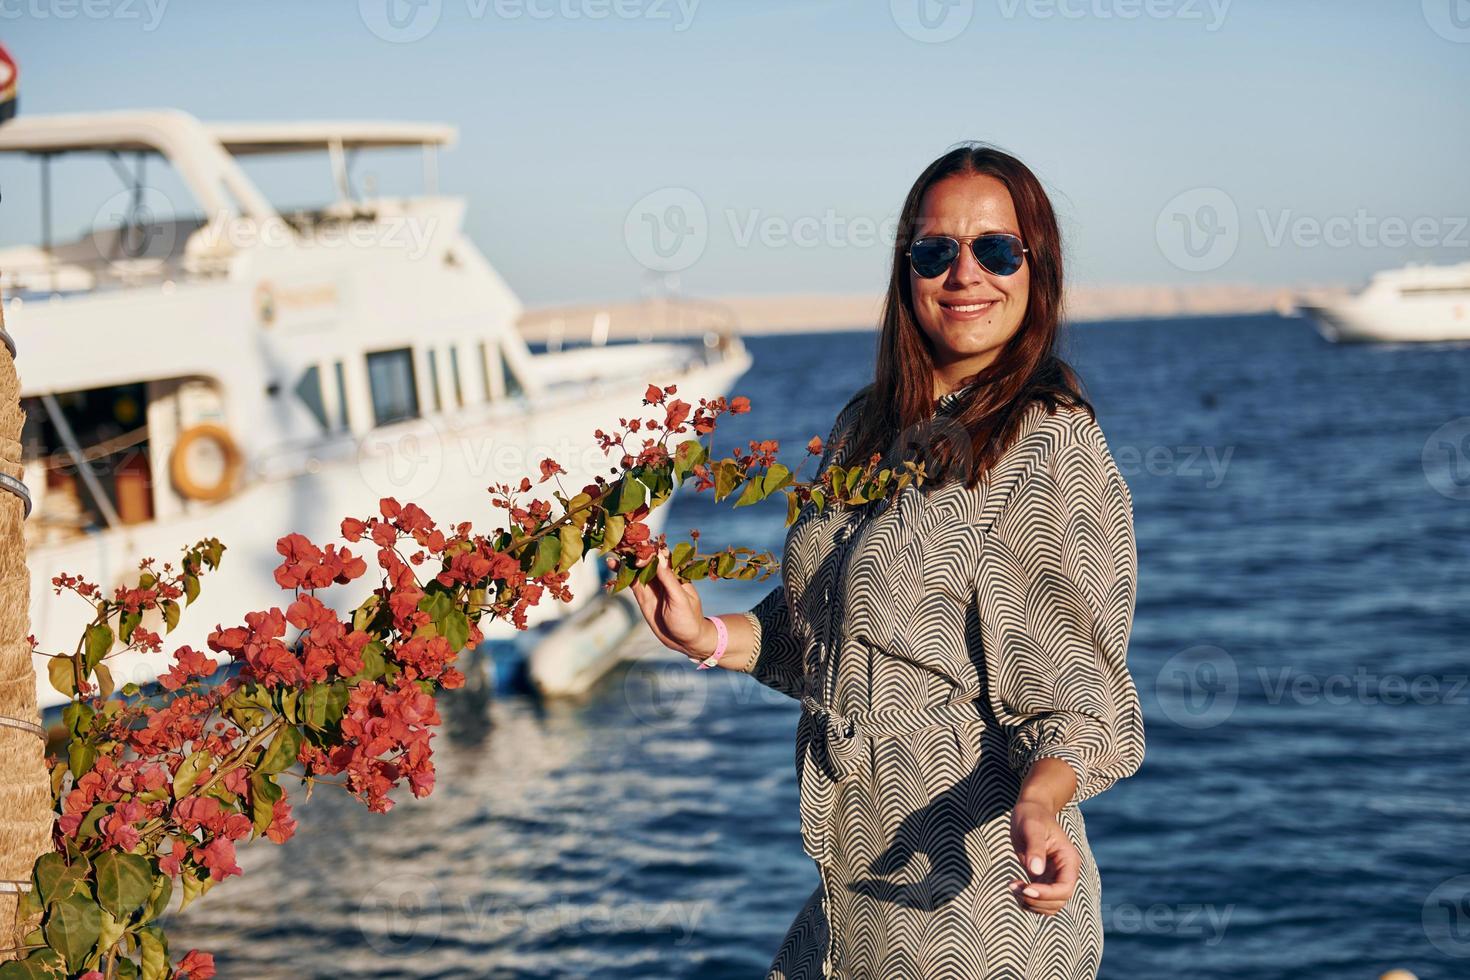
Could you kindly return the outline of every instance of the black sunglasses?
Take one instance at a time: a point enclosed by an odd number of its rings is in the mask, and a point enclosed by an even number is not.
[[[968,239],[958,239],[947,236],[927,236],[916,239],[906,252],[915,273],[923,278],[934,278],[946,272],[959,255],[962,241],[968,241],[976,261],[992,275],[1009,276],[1018,271],[1023,262],[1023,255],[1030,250],[1023,246],[1020,237],[1007,233],[991,233]]]

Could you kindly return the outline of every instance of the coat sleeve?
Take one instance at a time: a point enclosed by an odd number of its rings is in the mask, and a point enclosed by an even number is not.
[[[1014,488],[1005,508],[984,537],[976,586],[991,707],[1007,734],[1009,764],[1023,781],[1038,758],[1058,758],[1070,764],[1078,780],[1074,802],[1085,800],[1136,771],[1142,762],[1144,735],[1138,693],[1127,669],[1126,654],[1135,603],[1137,568],[1131,496],[1094,421],[1065,424],[1054,446]]]
[[[749,620],[754,636],[754,656],[747,669],[761,683],[794,698],[801,698],[803,683],[803,649],[792,627],[787,604],[786,588],[783,582],[775,586],[751,609],[742,613]]]
[[[754,635],[755,654],[746,669],[760,682],[794,698],[802,697],[804,683],[804,646],[794,627],[789,608],[789,598],[785,582],[783,561],[782,583],[773,588],[751,609],[743,613],[750,622]],[[823,473],[835,455],[839,435],[846,436],[846,431],[855,419],[860,401],[870,387],[864,387],[849,400],[838,413],[824,446],[815,472]]]

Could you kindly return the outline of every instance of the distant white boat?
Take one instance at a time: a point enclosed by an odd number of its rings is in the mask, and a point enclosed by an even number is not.
[[[1313,320],[1320,334],[1331,342],[1436,342],[1470,340],[1470,262],[1447,266],[1412,265],[1375,274],[1365,289],[1347,297],[1296,303],[1296,309]]]
[[[596,447],[593,431],[645,413],[645,385],[678,383],[678,396],[690,402],[724,395],[752,361],[739,337],[726,328],[689,342],[602,344],[534,354],[515,328],[522,305],[461,228],[464,201],[435,193],[436,151],[456,138],[450,126],[357,122],[209,125],[178,111],[19,117],[0,126],[0,154],[25,154],[40,161],[43,202],[50,199],[54,158],[91,153],[111,163],[127,185],[80,240],[55,244],[45,216],[39,242],[0,250],[0,279],[23,385],[25,481],[36,504],[26,526],[31,585],[30,620],[43,651],[71,650],[88,617],[84,601],[49,584],[58,571],[80,574],[106,590],[136,582],[140,557],[177,562],[181,549],[208,535],[222,539],[228,553],[166,644],[205,650],[208,631],[287,598],[272,579],[277,537],[298,531],[319,544],[340,540],[340,518],[375,513],[380,496],[418,503],[440,522],[472,521],[483,532],[508,521],[492,509],[488,485],[539,476],[540,460],[554,457],[567,471],[560,484],[573,494],[612,464]],[[337,199],[318,207],[277,209],[241,165],[248,157],[310,154],[329,160]],[[603,616],[581,615],[571,627],[586,642],[553,644],[535,672],[550,694],[574,692],[611,664],[588,653],[610,650],[609,623],[632,623],[620,605]],[[357,193],[350,168],[362,150],[421,148],[426,193],[393,197]],[[600,595],[597,563],[574,566],[572,607],[550,600],[529,612],[528,625],[549,624]],[[116,684],[152,681],[171,657],[128,653],[109,663]],[[38,658],[38,699],[43,708],[61,702]],[[158,191],[143,176],[161,160],[172,172]],[[514,635],[511,623],[487,624],[487,639]],[[333,589],[324,597],[345,605],[354,589]],[[556,483],[548,480],[530,495],[548,499]],[[668,510],[660,507],[650,521],[658,533]],[[95,190],[58,187],[72,197]]]

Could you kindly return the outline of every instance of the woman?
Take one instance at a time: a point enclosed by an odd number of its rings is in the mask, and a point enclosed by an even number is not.
[[[932,479],[891,499],[859,507],[804,508],[786,535],[783,581],[748,612],[705,618],[696,590],[665,569],[633,591],[655,635],[666,645],[704,662],[725,642],[717,666],[745,672],[803,702],[796,737],[803,843],[822,880],[794,921],[767,976],[786,979],[1095,978],[1103,946],[1099,880],[1077,804],[1139,768],[1144,740],[1138,698],[1124,661],[1137,587],[1131,498],[1072,370],[1055,354],[1063,281],[1060,237],[1053,209],[1036,176],[1016,158],[984,145],[966,145],[935,160],[917,180],[903,205],[873,379],[840,410],[818,466],[864,462],[877,451],[887,466],[920,454]]]

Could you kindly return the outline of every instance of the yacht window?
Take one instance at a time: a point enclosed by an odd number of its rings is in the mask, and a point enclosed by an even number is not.
[[[323,396],[319,368],[313,364],[301,376],[293,390],[311,412],[325,431],[330,428]]]
[[[460,377],[459,364],[457,353],[457,346],[450,346],[449,351],[451,376],[455,400],[457,407],[463,407],[465,403]]]
[[[501,365],[504,381],[504,387],[507,397],[514,398],[524,394],[523,388],[518,378],[512,369],[507,359],[503,355],[499,358]]]
[[[428,362],[433,400],[435,411],[442,411],[443,407],[439,381],[439,377],[436,353],[435,349],[428,348]]]
[[[367,354],[367,362],[375,425],[382,425],[419,416],[419,402],[413,367],[412,350],[407,348],[373,352]]]
[[[336,361],[335,366],[335,372],[338,406],[338,430],[345,431],[350,430],[350,421],[345,374],[345,367],[343,361]]]
[[[491,384],[490,361],[490,354],[487,344],[483,341],[479,343],[480,360],[484,397],[486,401],[492,401],[494,397]]]

